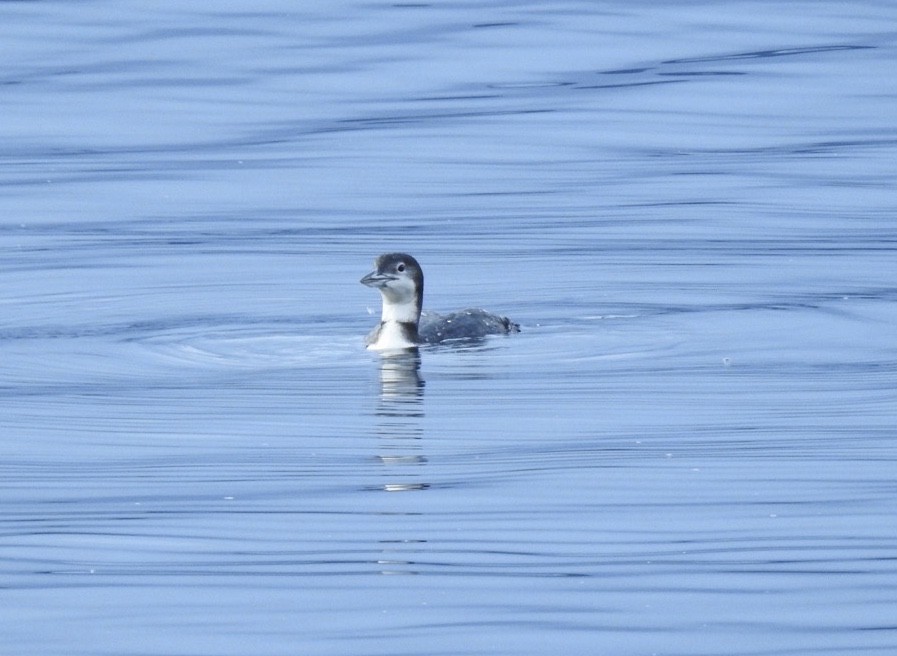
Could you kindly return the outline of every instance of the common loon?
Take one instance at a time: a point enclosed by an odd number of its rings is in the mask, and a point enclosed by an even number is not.
[[[491,335],[518,332],[520,327],[505,317],[492,314],[480,309],[471,308],[445,315],[421,312],[425,279],[420,265],[413,256],[403,253],[387,253],[375,258],[375,270],[361,279],[360,283],[379,290],[382,297],[382,312],[380,324],[374,328],[366,338],[367,349],[375,350],[409,349],[424,344],[432,344],[455,339],[476,339]]]

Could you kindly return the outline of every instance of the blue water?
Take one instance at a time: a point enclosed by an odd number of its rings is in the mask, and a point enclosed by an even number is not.
[[[261,3],[93,2],[0,3],[0,397],[0,654],[32,655],[728,654],[737,656],[897,653],[897,337],[897,36],[892,2],[688,2],[304,3],[270,0]],[[423,349],[418,357],[386,358],[364,351],[362,338],[379,317],[379,298],[357,281],[387,249],[413,252],[427,272],[426,307],[439,312],[477,304],[512,317],[523,332],[476,345]]]

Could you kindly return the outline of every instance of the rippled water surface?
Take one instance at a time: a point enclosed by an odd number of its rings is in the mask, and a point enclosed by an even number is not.
[[[897,331],[896,9],[892,2],[693,2],[301,3],[271,0],[259,3],[0,2],[0,348],[2,352],[0,470],[0,653],[25,655],[526,654],[891,654],[897,652]],[[427,271],[427,307],[439,311],[482,304],[522,324],[518,335],[386,358],[364,351],[361,338],[379,318],[379,299],[357,281],[386,249],[413,252]]]

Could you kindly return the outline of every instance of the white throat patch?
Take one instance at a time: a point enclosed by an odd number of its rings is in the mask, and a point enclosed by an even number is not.
[[[381,316],[381,320],[385,322],[407,322],[416,324],[419,318],[420,310],[417,306],[416,298],[412,298],[402,302],[389,301],[384,294],[383,299]]]
[[[368,350],[378,350],[376,351],[389,350],[406,349],[418,346],[407,338],[401,324],[396,321],[385,321],[380,327],[375,341],[367,346]]]

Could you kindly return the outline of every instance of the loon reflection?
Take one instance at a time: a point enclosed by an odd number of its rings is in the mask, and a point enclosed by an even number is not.
[[[419,480],[422,470],[417,469],[427,463],[427,457],[421,452],[423,433],[422,420],[424,416],[422,401],[425,383],[420,374],[421,359],[418,349],[384,352],[380,354],[380,401],[376,414],[378,418],[378,432],[380,439],[378,461],[388,469],[389,481],[377,488],[390,492],[424,490],[431,486]],[[396,480],[395,475],[400,472],[402,480]]]

